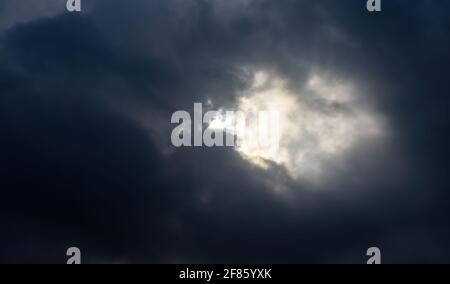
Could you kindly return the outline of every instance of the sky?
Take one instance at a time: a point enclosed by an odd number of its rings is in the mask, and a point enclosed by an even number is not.
[[[83,0],[81,13],[68,13],[65,0],[0,0],[0,263],[65,263],[67,247],[79,247],[83,263],[366,263],[368,247],[379,247],[384,263],[450,263],[450,187],[447,175],[450,168],[450,84],[450,1],[383,1],[382,12],[368,13],[365,0],[276,0]],[[193,111],[194,103],[202,103],[209,109],[228,110],[263,109],[274,105],[281,114],[282,128],[279,151],[275,154],[243,147],[173,147],[171,115],[177,110]]]

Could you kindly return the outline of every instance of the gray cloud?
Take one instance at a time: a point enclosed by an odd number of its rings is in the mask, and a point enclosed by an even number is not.
[[[254,263],[291,262],[364,262],[366,249],[376,244],[385,252],[385,262],[448,262],[448,184],[445,176],[449,160],[447,107],[449,50],[447,4],[419,1],[406,11],[403,1],[390,1],[381,15],[367,14],[359,0],[340,3],[333,1],[139,1],[92,1],[82,14],[61,13],[52,1],[33,12],[12,8],[12,2],[3,2],[0,25],[5,30],[0,39],[0,122],[2,133],[0,186],[2,194],[0,210],[4,232],[1,237],[0,262],[64,262],[66,248],[77,244],[88,262],[250,262]],[[249,77],[242,67],[273,71],[286,79],[290,90],[302,90],[313,72],[318,72],[339,81],[357,83],[361,101],[387,120],[390,136],[385,141],[365,141],[341,159],[327,160],[328,174],[322,178],[320,186],[291,178],[283,167],[274,166],[268,171],[253,166],[232,149],[174,149],[170,147],[170,116],[173,111],[191,107],[193,103],[209,98],[222,107],[232,105],[240,91],[248,89]]]
[[[10,28],[17,24],[24,23],[44,17],[51,17],[61,13],[65,11],[65,1],[59,0],[46,0],[42,1],[38,0],[27,0],[23,1],[5,0],[0,1],[0,31]]]

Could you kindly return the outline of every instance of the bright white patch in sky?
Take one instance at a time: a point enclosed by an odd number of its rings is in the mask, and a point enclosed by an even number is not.
[[[271,162],[285,167],[292,178],[297,179],[318,180],[326,171],[326,163],[331,160],[335,160],[341,157],[361,142],[381,138],[383,131],[382,124],[375,114],[357,100],[357,91],[354,86],[345,83],[332,81],[318,75],[313,75],[302,90],[297,93],[289,89],[286,82],[280,76],[260,71],[254,74],[252,83],[250,88],[242,93],[233,111],[241,112],[245,114],[263,111],[276,111],[279,115],[279,128],[280,134],[279,147],[276,152],[268,150],[254,143],[254,137],[249,136],[243,137],[239,146],[235,148],[243,158],[255,165],[264,168],[268,168]],[[211,123],[209,127],[227,129],[232,123],[219,117]]]

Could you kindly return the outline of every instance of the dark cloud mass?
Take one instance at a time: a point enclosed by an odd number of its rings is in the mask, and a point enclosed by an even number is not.
[[[65,249],[75,245],[82,250],[84,263],[365,263],[367,247],[381,247],[384,262],[450,262],[450,189],[448,179],[450,167],[449,69],[450,65],[450,1],[383,1],[383,12],[373,15],[365,10],[365,1],[237,0],[187,0],[85,1],[82,13],[65,13],[65,1],[42,0],[27,7],[20,1],[0,0],[0,263],[65,263]],[[280,75],[298,97],[313,73],[323,74],[339,82],[350,82],[358,87],[359,99],[383,121],[384,139],[364,141],[338,159],[322,158],[327,169],[318,182],[292,177],[284,165],[273,165],[267,169],[256,167],[231,148],[175,148],[170,145],[171,113],[179,109],[191,110],[194,102],[212,101],[218,106],[232,107],[239,93],[251,85],[249,70],[263,70]]]

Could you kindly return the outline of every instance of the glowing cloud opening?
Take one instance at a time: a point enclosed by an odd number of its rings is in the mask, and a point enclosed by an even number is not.
[[[257,166],[266,169],[273,163],[285,167],[290,176],[295,179],[318,180],[326,171],[327,161],[339,159],[360,142],[370,139],[377,139],[381,137],[383,127],[380,121],[374,113],[364,106],[356,102],[357,95],[355,88],[349,84],[332,82],[318,75],[313,75],[302,90],[296,93],[287,88],[287,82],[278,76],[263,71],[259,71],[254,73],[250,88],[241,93],[233,111],[246,115],[266,111],[278,113],[278,119],[277,123],[279,134],[278,149],[264,147],[254,142],[255,138],[250,135],[241,136],[233,131],[233,118],[222,115],[211,122],[210,127],[223,129],[235,135],[240,142],[235,149],[244,159]],[[247,126],[250,130],[247,134],[252,133],[252,126]]]

